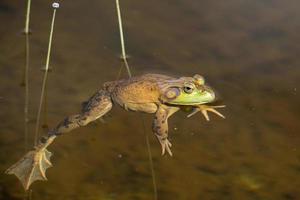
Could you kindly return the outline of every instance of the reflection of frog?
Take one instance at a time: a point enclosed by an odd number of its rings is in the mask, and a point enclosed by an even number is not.
[[[210,106],[205,104],[215,101],[215,94],[212,89],[205,85],[203,77],[196,75],[192,77],[173,78],[168,76],[156,74],[147,74],[141,76],[105,83],[102,89],[95,93],[87,102],[83,103],[83,107],[80,114],[70,116],[64,119],[56,128],[49,131],[48,135],[42,139],[35,149],[29,152],[17,163],[7,170],[7,173],[16,175],[21,181],[25,189],[29,188],[30,184],[36,180],[46,180],[45,171],[51,166],[50,159],[51,153],[45,149],[58,135],[68,132],[78,127],[83,126],[101,117],[111,110],[114,102],[118,104],[127,110],[140,111],[148,113],[155,113],[153,124],[153,131],[157,137],[162,147],[162,155],[167,151],[172,157],[171,144],[168,139],[168,118],[183,106],[194,107],[194,112],[188,116],[191,116],[200,110],[208,121],[209,119],[206,111],[210,111],[222,117],[225,117],[214,109],[222,106]]]

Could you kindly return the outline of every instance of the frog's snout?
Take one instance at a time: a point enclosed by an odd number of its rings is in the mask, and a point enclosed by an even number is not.
[[[216,99],[218,95],[217,96],[217,92],[216,94],[215,92],[212,88],[208,86],[204,86],[204,90],[205,90],[208,96],[209,102],[210,103],[214,102]]]

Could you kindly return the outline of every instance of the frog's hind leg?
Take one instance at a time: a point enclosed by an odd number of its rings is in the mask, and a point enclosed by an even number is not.
[[[47,150],[46,147],[51,144],[54,139],[57,136],[50,136],[45,143],[40,143],[35,149],[30,151],[21,159],[16,163],[6,170],[7,175],[8,174],[15,174],[17,177],[21,182],[25,190],[29,190],[28,189],[31,184],[32,183],[37,180],[47,180],[45,173],[48,168],[52,166],[50,159],[52,153]]]
[[[113,105],[111,99],[110,95],[104,90],[99,90],[99,91],[89,98],[89,100],[83,103],[82,104],[81,114],[75,115],[74,115],[67,117],[57,125],[57,126],[52,132],[56,135],[57,135],[68,132],[78,127],[87,125],[91,122],[96,120],[103,116],[111,110]]]
[[[171,156],[173,155],[171,151],[171,146],[173,145],[169,142],[168,137],[168,118],[173,114],[179,110],[179,108],[177,107],[172,107],[168,106],[160,105],[155,115],[155,117],[153,123],[153,131],[158,139],[162,149],[162,155],[164,155],[166,151]]]
[[[6,171],[7,174],[13,174],[17,176],[20,180],[25,190],[28,190],[30,186],[34,181],[39,180],[47,180],[46,175],[46,170],[52,166],[50,159],[52,153],[46,149],[53,141],[57,136],[70,131],[78,127],[87,125],[88,123],[97,119],[105,114],[110,111],[112,107],[112,103],[109,95],[106,94],[105,91],[99,91],[92,97],[82,110],[81,114],[73,115],[66,118],[57,125],[57,127],[49,131],[47,136],[42,138],[39,143],[34,150],[30,151],[22,158],[16,163],[8,169]]]

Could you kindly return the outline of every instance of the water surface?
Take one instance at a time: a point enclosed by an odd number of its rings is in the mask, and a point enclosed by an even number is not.
[[[182,111],[171,118],[169,124],[174,157],[160,156],[160,146],[151,132],[152,115],[145,115],[146,132],[149,136],[158,190],[158,199],[278,199],[283,200],[300,199],[300,122],[299,85],[300,67],[300,26],[299,1],[259,0],[234,0],[220,1],[214,0],[123,1],[121,3],[127,51],[131,56],[129,61],[134,75],[150,72],[157,72],[179,76],[198,73],[205,76],[210,85],[220,93],[227,108],[223,110],[226,120],[213,116],[209,123],[199,114],[189,119]],[[139,114],[125,111],[117,107],[105,119],[105,123],[98,122],[76,130],[57,139],[50,149],[54,154],[52,161],[55,166],[47,171],[49,181],[33,183],[30,199],[96,199],[153,199],[153,188],[143,127]],[[103,82],[117,79],[121,64],[118,58],[120,50],[118,28],[114,1],[77,1],[62,1],[57,14],[51,62],[52,71],[49,77],[47,97],[47,116],[43,116],[42,121],[53,127],[66,116],[78,112],[83,101],[100,88]],[[21,33],[24,22],[25,3],[3,0],[0,4],[0,121],[0,172],[4,171],[24,154],[24,87],[20,86],[23,78],[25,62],[25,38]],[[42,79],[42,70],[45,60],[51,16],[50,1],[32,1],[31,20],[29,86],[29,146],[33,145],[34,128]],[[0,199],[23,199],[24,194],[22,186],[15,177],[0,173]],[[126,77],[125,69],[121,76]]]

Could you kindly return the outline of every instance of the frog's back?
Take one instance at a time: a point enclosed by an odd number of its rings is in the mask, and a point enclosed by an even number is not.
[[[132,110],[136,110],[148,112],[155,112],[156,108],[156,104],[159,102],[160,92],[158,85],[159,82],[163,82],[174,78],[165,75],[157,74],[145,74],[145,75],[129,78],[131,79],[125,79],[114,82],[110,85],[112,85],[110,89],[111,95],[114,101],[124,107]]]

